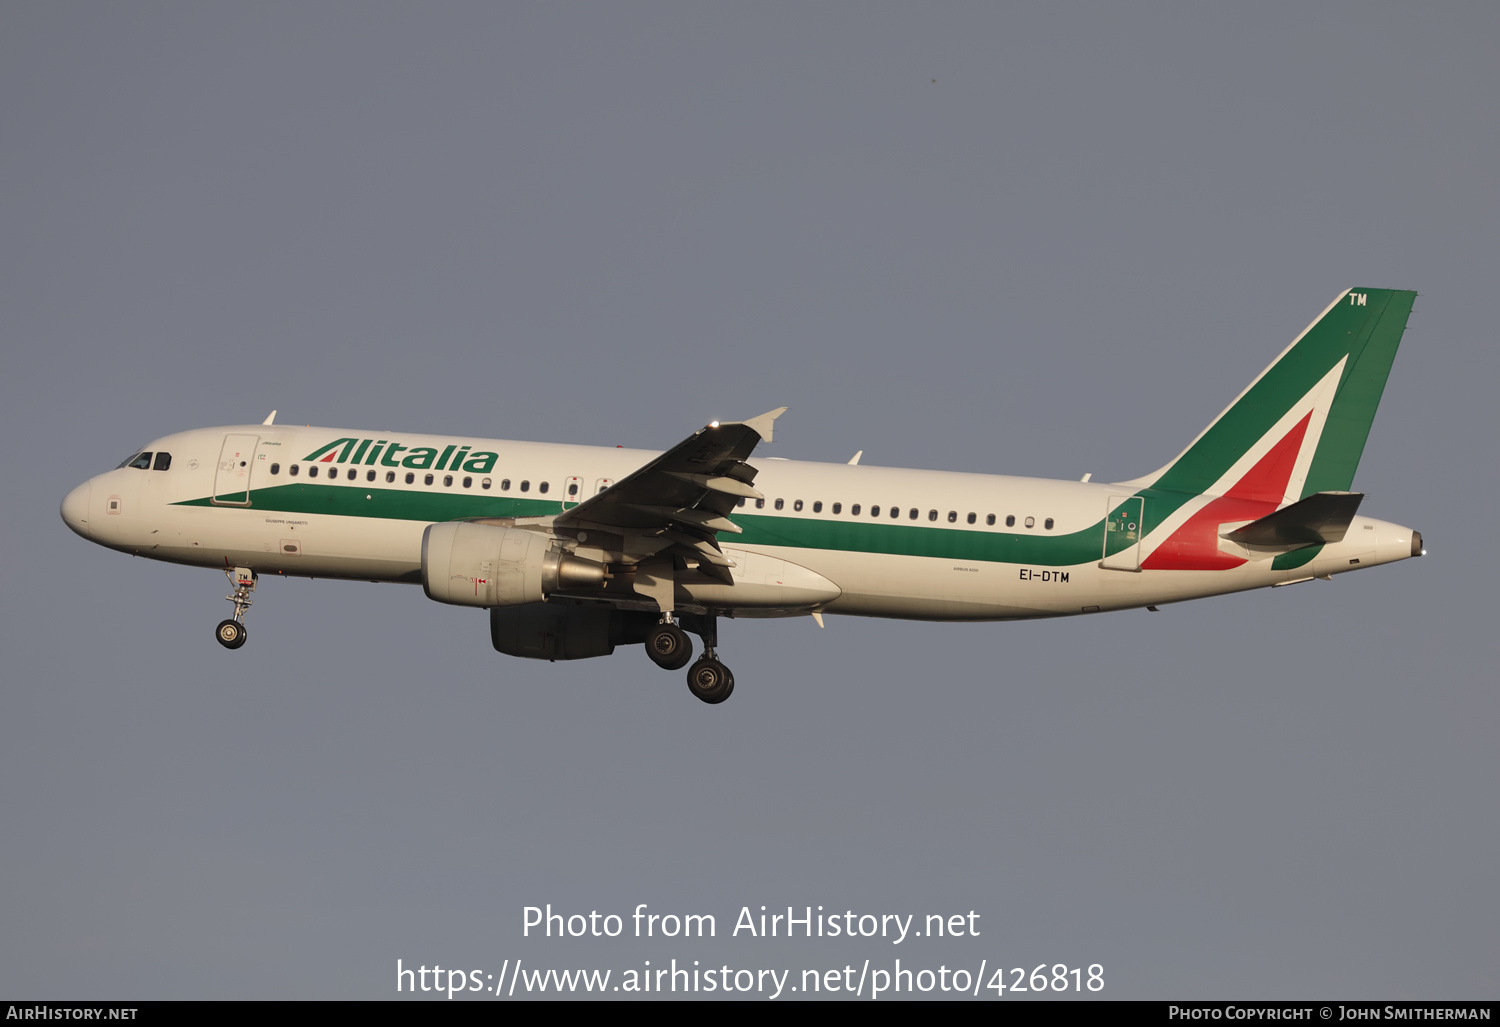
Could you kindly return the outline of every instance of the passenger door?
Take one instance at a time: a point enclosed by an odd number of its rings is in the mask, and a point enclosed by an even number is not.
[[[216,505],[250,506],[250,484],[253,455],[259,439],[259,435],[229,434],[225,436],[215,474],[214,494],[211,502]]]

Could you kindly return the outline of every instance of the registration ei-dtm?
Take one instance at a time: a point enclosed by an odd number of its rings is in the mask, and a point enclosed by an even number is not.
[[[713,422],[665,452],[277,425],[217,426],[163,437],[67,494],[60,513],[73,532],[122,553],[221,570],[231,579],[234,614],[215,629],[219,643],[232,650],[245,643],[244,613],[263,574],[419,583],[433,601],[488,609],[493,648],[508,655],[549,660],[605,656],[621,645],[642,644],[651,660],[669,671],[688,665],[697,633],[705,650],[687,672],[690,690],[706,703],[723,702],[735,679],[716,654],[718,618],[856,615],[904,619],[985,621],[1060,616],[1144,607],[1328,576],[1423,554],[1422,536],[1411,529],[1356,514],[1363,496],[1349,489],[1416,294],[1411,291],[1356,289],[1343,293],[1177,457],[1153,474],[1112,484],[880,467],[750,458],[784,408],[741,422]]]

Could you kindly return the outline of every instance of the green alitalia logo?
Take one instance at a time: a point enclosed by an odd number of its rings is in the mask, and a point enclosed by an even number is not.
[[[461,470],[476,473],[489,473],[498,461],[498,453],[486,451],[471,452],[468,445],[450,444],[440,451],[432,447],[408,447],[391,441],[347,437],[336,439],[315,450],[303,459],[313,462],[338,463],[372,466],[401,467],[419,470]]]

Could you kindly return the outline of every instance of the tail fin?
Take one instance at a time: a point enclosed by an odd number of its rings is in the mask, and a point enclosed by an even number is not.
[[[1351,289],[1342,294],[1170,464],[1130,485],[1193,495],[1253,491],[1286,504],[1319,492],[1348,492],[1416,295],[1412,290]]]

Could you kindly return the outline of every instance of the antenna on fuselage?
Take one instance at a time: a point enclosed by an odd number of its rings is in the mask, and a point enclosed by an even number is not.
[[[265,425],[272,425],[277,414],[277,410],[273,409],[270,413],[261,424]]]

